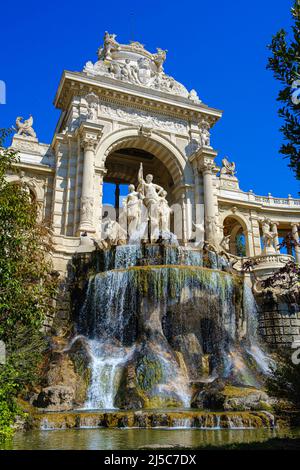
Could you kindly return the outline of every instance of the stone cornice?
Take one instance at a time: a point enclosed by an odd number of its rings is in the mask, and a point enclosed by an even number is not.
[[[212,108],[206,106],[201,103],[192,103],[188,99],[153,90],[146,90],[139,86],[121,82],[119,83],[106,77],[89,77],[84,74],[77,72],[64,71],[55,97],[54,104],[56,107],[65,111],[69,106],[73,97],[92,92],[96,93],[100,98],[113,103],[134,107],[148,111],[157,112],[165,115],[177,117],[182,119],[198,121],[204,117],[210,122],[210,128],[219,120],[222,115],[222,111]]]
[[[40,173],[51,174],[55,172],[55,169],[46,165],[40,164],[34,164],[22,162],[21,161],[17,163],[13,163],[13,166],[19,169],[30,170],[34,171],[32,172]]]

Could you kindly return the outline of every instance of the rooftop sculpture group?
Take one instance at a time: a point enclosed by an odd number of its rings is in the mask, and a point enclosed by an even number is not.
[[[166,59],[166,50],[158,48],[156,53],[151,53],[146,50],[142,44],[136,41],[132,41],[129,45],[121,44],[116,41],[116,35],[105,32],[103,46],[98,49],[98,61],[94,64],[90,61],[86,63],[83,71],[89,75],[98,76],[103,76],[142,86],[146,86],[161,91],[181,96],[187,98],[196,104],[201,102],[195,90],[188,91],[182,84],[176,81],[173,77],[169,76],[164,73],[163,65]]]

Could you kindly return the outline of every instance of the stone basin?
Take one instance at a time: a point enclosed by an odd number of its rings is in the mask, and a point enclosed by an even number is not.
[[[95,410],[93,411],[77,410],[72,411],[58,412],[38,412],[33,415],[31,424],[32,428],[44,430],[62,429],[105,428],[184,428],[207,429],[240,429],[273,428],[277,425],[274,416],[270,413],[266,411],[216,412],[193,410],[135,410],[124,411],[114,410]]]

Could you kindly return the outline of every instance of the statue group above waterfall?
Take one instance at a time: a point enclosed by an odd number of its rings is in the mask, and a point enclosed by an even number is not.
[[[123,210],[120,218],[119,223],[110,219],[104,220],[103,225],[103,238],[107,245],[117,244],[128,241],[132,243],[140,241],[146,241],[155,242],[159,239],[170,239],[173,235],[170,231],[170,217],[172,210],[169,206],[167,199],[167,192],[164,188],[153,182],[153,174],[148,174],[144,180],[143,167],[141,163],[138,175],[138,183],[137,190],[133,184],[128,185],[129,193],[123,200]]]

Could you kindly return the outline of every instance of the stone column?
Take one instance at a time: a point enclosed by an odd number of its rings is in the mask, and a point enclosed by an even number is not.
[[[194,192],[195,208],[194,215],[195,219],[194,219],[196,224],[200,224],[202,222],[203,212],[201,215],[201,205],[200,184],[200,179],[198,167],[197,162],[195,159],[193,163],[194,183]]]
[[[95,169],[95,179],[94,198],[96,202],[96,205],[94,213],[94,217],[96,228],[96,238],[101,240],[102,228],[102,222],[103,200],[103,180],[105,175],[107,171],[104,167],[100,167]]]
[[[79,232],[95,233],[96,231],[94,220],[94,197],[95,155],[95,151],[102,134],[102,126],[92,125],[83,123],[80,128],[80,142],[84,151],[82,184]]]
[[[187,226],[186,207],[186,198],[185,189],[181,195],[182,216],[182,242],[184,246],[187,244]]]
[[[215,165],[214,160],[217,155],[217,153],[212,147],[202,146],[193,153],[189,158],[194,171],[195,183],[195,204],[200,203],[199,180],[199,172],[202,172],[203,178],[204,202],[204,213],[206,240],[207,241],[212,244],[216,243],[217,239],[217,233],[218,229],[216,217],[214,185],[213,182]]]
[[[279,224],[279,222],[273,222],[272,220],[271,225],[271,231],[274,233],[276,233],[276,238],[275,236],[274,241],[276,252],[276,253],[280,253],[279,245],[278,230],[277,228]]]
[[[217,226],[216,222],[215,199],[214,195],[213,174],[213,170],[215,166],[214,159],[216,155],[215,151],[213,155],[203,155],[201,160],[199,163],[203,176],[204,198],[205,225],[206,241],[213,244],[216,240],[216,236]]]
[[[297,223],[293,223],[291,224],[292,228],[292,234],[294,239],[298,244],[299,242],[299,240],[298,225]],[[295,257],[296,263],[300,264],[300,246],[295,245]]]

